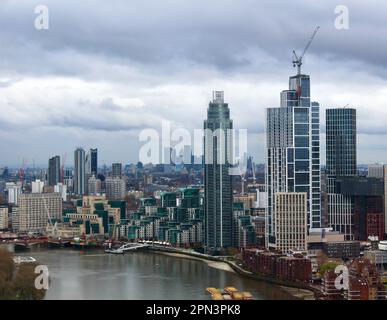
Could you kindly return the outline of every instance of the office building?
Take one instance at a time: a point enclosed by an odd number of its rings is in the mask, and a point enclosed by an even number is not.
[[[289,78],[289,89],[281,92],[280,108],[267,108],[266,113],[266,180],[267,202],[266,225],[266,245],[270,247],[276,247],[276,231],[280,229],[275,226],[277,219],[275,209],[275,193],[307,193],[307,221],[308,229],[321,228],[321,192],[320,169],[320,145],[319,106],[317,102],[310,102],[310,79],[308,75],[299,74]],[[290,197],[284,198],[293,201],[294,199]]]
[[[372,164],[368,166],[368,172],[367,176],[369,177],[378,178],[384,178],[384,167],[386,167],[382,164]]]
[[[8,229],[9,225],[8,214],[9,216],[9,211],[7,206],[0,206],[0,230],[3,230]]]
[[[59,156],[55,156],[49,159],[48,174],[48,185],[50,186],[54,186],[58,183],[61,182],[61,173],[60,162],[60,158]]]
[[[7,182],[5,187],[8,195],[8,204],[13,204],[17,205],[18,203],[19,197],[22,193],[22,188],[20,184],[16,184],[12,182]]]
[[[387,231],[387,165],[381,164],[375,164],[373,165],[369,165],[368,170],[368,177],[375,178],[381,178],[383,179],[384,187],[384,229],[386,233]]]
[[[18,230],[24,232],[45,232],[49,219],[54,223],[56,221],[60,221],[62,217],[62,199],[60,193],[48,193],[34,194],[21,194],[19,200],[18,223]]]
[[[38,179],[34,181],[31,184],[31,192],[34,193],[42,193],[43,191],[44,185],[45,187],[44,181],[42,181]]]
[[[58,183],[58,184],[54,186],[54,192],[60,194],[62,199],[64,202],[67,201],[67,185],[62,183]]]
[[[124,180],[120,178],[116,178],[108,177],[105,181],[106,194],[106,198],[109,200],[121,200],[125,198],[126,194],[126,185],[125,180]]]
[[[336,186],[336,182],[339,177],[352,177],[357,175],[356,135],[356,110],[349,108],[340,108],[336,109],[326,109],[326,163],[328,210],[328,215],[329,225],[334,231],[338,231],[344,235],[346,240],[354,240],[354,205],[352,197],[344,195],[337,190]]]
[[[90,149],[90,158],[91,174],[97,176],[98,172],[98,149],[96,148],[92,149]]]
[[[112,177],[115,178],[121,178],[122,176],[122,164],[120,163],[113,163],[112,166]]]
[[[224,93],[216,90],[213,94],[213,100],[209,104],[207,112],[207,120],[204,121],[204,127],[205,131],[204,138],[204,152],[205,164],[204,168],[205,180],[205,245],[207,252],[214,252],[233,245],[232,240],[232,181],[229,172],[230,165],[232,161],[230,157],[232,142],[226,131],[233,128],[233,122],[230,118],[230,110],[227,103],[224,103]]]
[[[373,237],[377,236],[379,241],[384,239],[384,178],[379,178],[356,176],[348,177],[338,177],[336,180],[336,191],[342,195],[343,197],[350,198],[353,205],[353,210],[352,214],[353,220],[353,227],[352,232],[355,240],[366,241],[369,237]]]
[[[92,175],[88,180],[88,194],[90,195],[94,195],[96,196],[101,194],[101,180],[95,177],[95,175]]]
[[[81,148],[77,148],[74,153],[74,175],[73,179],[74,189],[74,193],[80,195],[84,195],[85,193],[86,180],[85,163],[85,151]]]

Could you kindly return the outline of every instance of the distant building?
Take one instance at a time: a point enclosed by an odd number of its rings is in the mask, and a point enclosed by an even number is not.
[[[16,184],[12,182],[8,183],[6,183],[6,189],[8,196],[8,203],[11,204],[18,204],[19,196],[20,196],[22,192],[22,188],[21,185]]]
[[[126,195],[126,185],[125,180],[124,180],[120,178],[115,178],[109,177],[105,179],[106,198],[109,200],[123,200]]]
[[[369,177],[378,178],[384,178],[384,165],[382,164],[372,164],[368,166],[368,172],[367,176]]]
[[[249,213],[249,209],[244,209],[244,206],[242,202],[237,203],[235,201],[233,204],[233,246],[237,248],[246,248],[254,246],[256,243],[256,235],[254,226],[252,222],[252,217]]]
[[[384,187],[384,229],[386,234],[387,232],[387,165],[379,164],[375,164],[373,165],[369,165],[368,170],[368,177],[375,178],[379,178],[383,179]]]
[[[74,153],[74,178],[73,176],[74,183],[74,193],[80,195],[81,195],[85,194],[86,184],[85,159],[85,151],[81,148],[77,148]]]
[[[28,232],[45,232],[47,225],[50,217],[52,222],[61,220],[62,216],[62,199],[60,193],[43,193],[39,194],[24,194],[20,195],[18,218],[18,227],[19,231]]]
[[[115,178],[121,178],[122,176],[122,164],[120,163],[113,163],[112,166],[112,177]]]
[[[66,185],[67,189],[69,192],[73,192],[73,171],[70,169],[65,169],[64,172],[64,184]]]
[[[55,193],[59,193],[61,196],[63,201],[67,201],[67,186],[65,184],[59,183],[58,184],[54,186],[54,191]]]
[[[8,229],[9,225],[8,214],[9,216],[8,207],[6,206],[0,206],[0,230]]]
[[[33,181],[31,184],[32,185],[31,192],[34,193],[41,193],[43,192],[44,184],[45,186],[44,181],[42,181],[38,179],[38,180]]]
[[[101,193],[101,180],[96,178],[95,175],[92,175],[88,180],[88,191],[89,195],[100,195]]]
[[[61,182],[61,175],[60,158],[59,156],[55,156],[49,159],[48,172],[48,185],[50,186],[54,186],[58,183]]]
[[[108,201],[105,196],[83,196],[77,203],[75,212],[67,212],[64,219],[66,223],[72,226],[79,226],[79,234],[90,235],[108,235],[113,236],[112,232],[115,230],[115,226],[120,224],[121,220],[125,218],[125,213],[126,207],[124,201]]]
[[[98,149],[96,148],[92,149],[90,149],[90,163],[91,175],[93,175],[97,176],[98,172]]]

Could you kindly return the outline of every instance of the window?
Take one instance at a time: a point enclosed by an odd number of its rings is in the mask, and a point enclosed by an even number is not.
[[[308,147],[309,145],[309,138],[306,136],[296,136],[295,139],[295,147]]]
[[[295,161],[295,170],[296,172],[301,171],[309,171],[309,161]]]
[[[295,159],[309,159],[309,149],[307,148],[299,148],[295,149]]]
[[[294,162],[294,154],[293,149],[289,148],[287,151],[287,161],[290,162]]]
[[[304,108],[305,109],[299,108],[295,108],[294,111],[294,119],[295,123],[308,123],[308,109]]]
[[[308,124],[296,124],[294,125],[295,127],[295,135],[308,135],[309,133],[309,128]]]
[[[292,164],[288,164],[288,175],[289,177],[293,177],[294,175],[294,165]]]
[[[308,192],[309,190],[309,186],[296,186],[295,188],[295,192]]]
[[[307,173],[296,173],[295,176],[295,181],[296,185],[309,184],[309,174]]]

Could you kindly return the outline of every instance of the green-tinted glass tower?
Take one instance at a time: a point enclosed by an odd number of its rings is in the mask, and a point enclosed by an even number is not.
[[[215,91],[213,94],[213,101],[209,103],[207,118],[204,122],[204,127],[205,131],[204,138],[205,181],[205,247],[208,252],[216,252],[228,247],[232,247],[232,176],[228,173],[232,162],[230,156],[232,148],[232,140],[229,134],[233,126],[233,122],[230,118],[230,112],[228,104],[224,103],[224,95],[222,91]]]

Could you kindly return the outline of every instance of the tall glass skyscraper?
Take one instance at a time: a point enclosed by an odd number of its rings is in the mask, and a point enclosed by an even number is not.
[[[326,109],[326,172],[328,181],[327,188],[328,193],[335,193],[336,191],[335,181],[338,176],[353,176],[357,175],[356,137],[356,110],[351,108],[338,108],[336,109]]]
[[[85,150],[81,148],[77,148],[74,153],[74,178],[73,176],[74,182],[74,193],[80,195],[86,194],[85,193],[86,180],[85,175],[86,175],[85,168]]]
[[[97,148],[93,149],[90,149],[91,165],[91,175],[93,175],[97,176],[98,164],[98,152]]]
[[[48,185],[50,186],[54,186],[60,182],[61,180],[60,158],[59,156],[55,156],[49,159],[48,174]]]
[[[273,247],[277,246],[275,222],[276,216],[274,199],[276,194],[281,192],[290,193],[307,193],[307,219],[308,229],[321,227],[321,195],[320,172],[320,141],[319,106],[317,102],[310,102],[310,79],[308,75],[300,74],[289,78],[289,89],[281,92],[280,108],[268,108],[266,114],[266,183],[268,195],[268,205],[266,217],[266,244]]]
[[[351,108],[339,108],[335,109],[326,109],[326,168],[327,182],[328,204],[328,210],[329,226],[343,234],[346,240],[354,240],[354,208],[353,199],[349,196],[345,196],[337,192],[336,187],[336,179],[340,177],[357,175],[356,137],[356,110]]]
[[[230,117],[230,111],[227,103],[224,103],[224,93],[216,90],[213,94],[213,101],[209,103],[207,114],[207,120],[204,121],[204,127],[205,131],[204,138],[205,181],[205,242],[206,250],[210,252],[220,251],[225,248],[232,246],[232,204],[233,200],[232,195],[232,176],[228,173],[232,162],[230,156],[232,148],[232,139],[227,130],[232,129],[233,123]]]

